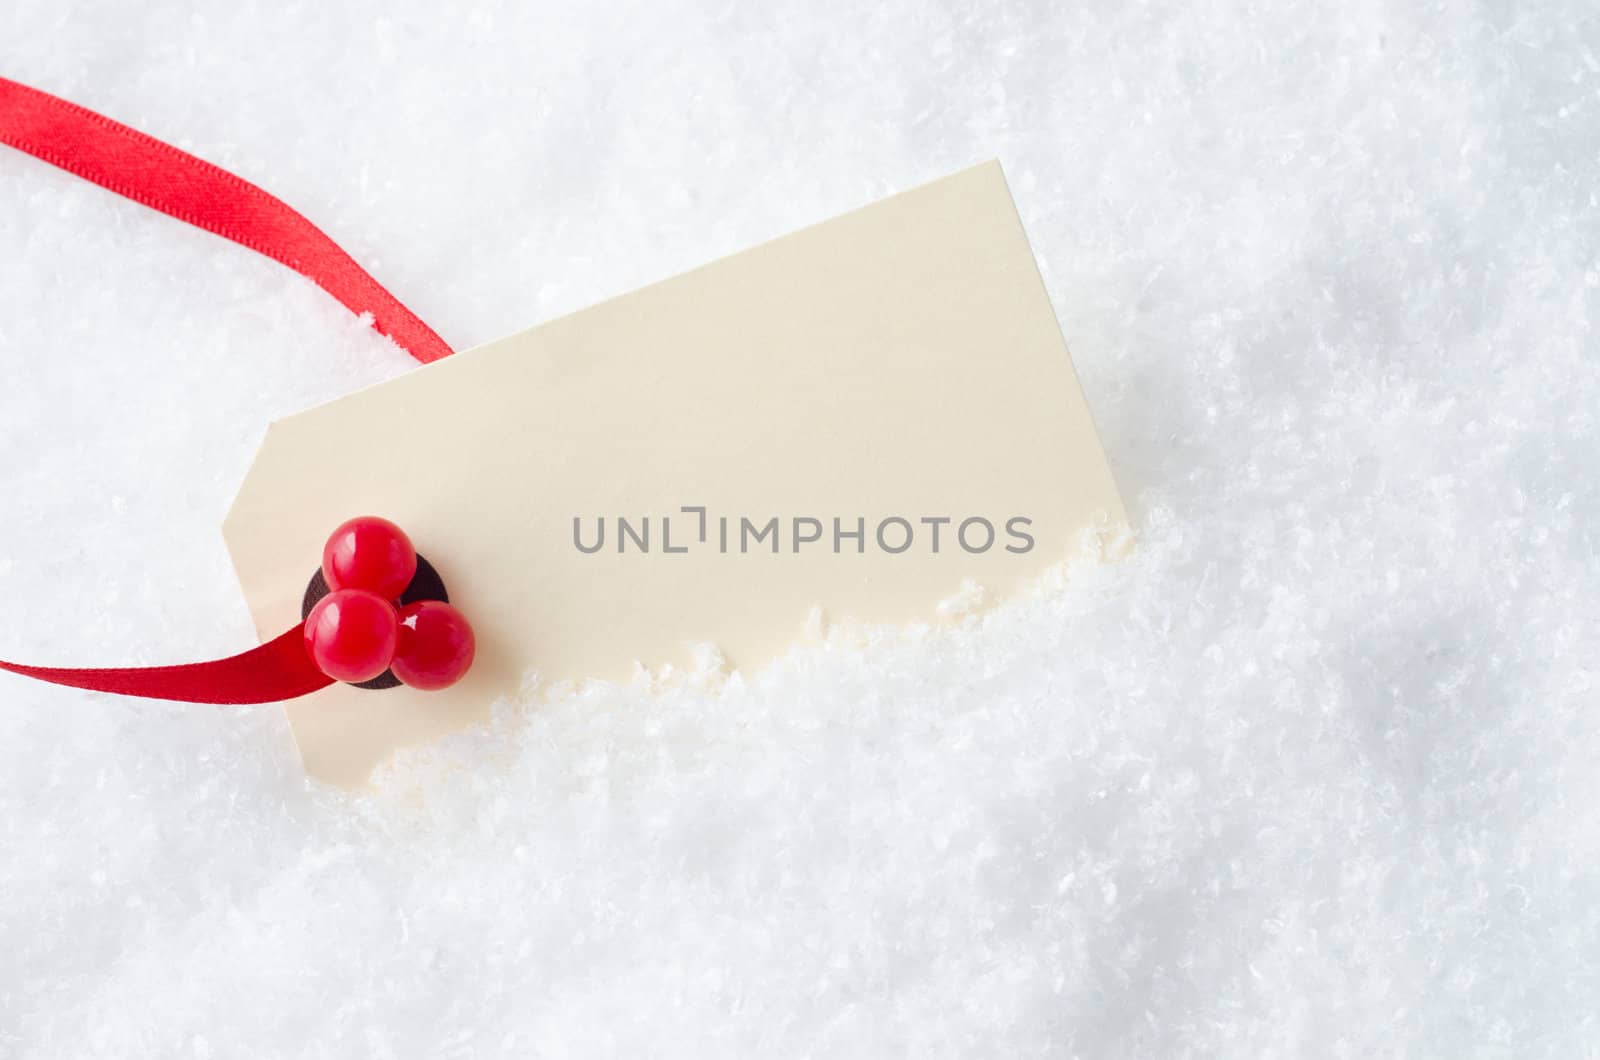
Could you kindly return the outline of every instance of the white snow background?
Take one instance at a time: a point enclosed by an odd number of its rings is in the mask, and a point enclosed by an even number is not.
[[[458,348],[481,343],[997,154],[1006,168],[1141,540],[1135,555],[951,631],[802,646],[768,671],[664,694],[608,687],[501,714],[492,727],[398,762],[375,795],[352,797],[305,782],[279,709],[212,709],[86,695],[0,675],[0,1057],[917,1056],[1596,1056],[1600,1030],[1600,28],[1594,2],[1135,0],[1078,5],[757,3],[139,3],[10,0],[0,12],[0,72],[100,110],[257,181],[318,222]],[[149,664],[230,655],[253,636],[217,527],[267,421],[410,369],[409,359],[287,269],[6,149],[0,153],[0,657],[45,664]],[[428,445],[421,421],[395,430],[396,446]]]

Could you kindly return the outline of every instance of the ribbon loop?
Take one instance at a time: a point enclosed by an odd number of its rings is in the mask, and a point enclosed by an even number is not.
[[[130,199],[245,246],[306,276],[356,314],[371,312],[376,328],[424,364],[452,354],[453,349],[309,220],[262,189],[214,165],[85,108],[11,80],[0,78],[0,141]],[[0,662],[0,670],[56,684],[138,697],[218,704],[252,704],[295,698],[333,683],[316,667],[305,648],[303,624],[269,642],[235,657],[203,663],[143,668],[55,668]]]

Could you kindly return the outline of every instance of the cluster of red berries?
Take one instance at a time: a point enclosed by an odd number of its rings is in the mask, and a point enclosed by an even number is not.
[[[346,521],[333,532],[324,548],[321,571],[330,591],[311,610],[303,626],[307,651],[323,673],[338,681],[361,684],[389,671],[405,685],[424,690],[440,690],[457,682],[472,665],[476,643],[470,624],[458,609],[442,601],[426,600],[398,606],[397,601],[417,572],[417,554],[408,536],[395,524],[379,517],[363,516]]]

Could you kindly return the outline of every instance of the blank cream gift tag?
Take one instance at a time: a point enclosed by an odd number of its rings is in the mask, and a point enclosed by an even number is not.
[[[939,604],[974,584],[1000,599],[1083,549],[1095,530],[1126,531],[1125,514],[999,164],[990,162],[539,327],[454,356],[271,425],[223,529],[259,633],[268,638],[299,622],[301,597],[329,530],[353,514],[381,514],[405,528],[478,632],[479,656],[467,679],[443,693],[337,685],[286,707],[309,774],[353,786],[393,752],[484,719],[495,697],[515,693],[531,673],[544,682],[628,679],[643,667],[687,666],[696,645],[716,645],[729,665],[749,671],[786,650],[819,607],[828,620],[875,624],[933,620]]]

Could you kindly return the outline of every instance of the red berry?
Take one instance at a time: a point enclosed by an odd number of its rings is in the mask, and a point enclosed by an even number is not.
[[[304,633],[306,648],[319,669],[335,680],[353,683],[367,682],[388,670],[395,655],[398,636],[398,616],[390,601],[372,592],[359,589],[344,589],[331,592],[315,605],[306,619]]]
[[[469,669],[475,656],[475,636],[464,614],[451,605],[440,601],[419,601],[400,608],[398,643],[391,665],[394,675],[410,687],[431,691],[445,688],[457,682]]]
[[[408,536],[391,521],[373,516],[360,516],[342,523],[328,539],[323,551],[322,572],[330,590],[363,589],[394,600],[403,593],[416,573],[417,563],[416,552]]]

